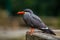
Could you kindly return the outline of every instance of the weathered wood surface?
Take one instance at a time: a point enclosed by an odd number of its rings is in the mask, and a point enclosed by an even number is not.
[[[31,35],[27,33],[26,36],[26,40],[60,40],[60,38],[58,38],[53,35],[48,34],[44,33],[40,33],[42,32],[38,33],[40,32],[35,32]]]
[[[8,39],[6,40],[11,39],[24,39],[27,31],[29,31],[29,29],[20,29],[18,30],[14,30],[16,31],[10,30],[0,30],[0,40],[3,39],[5,40]],[[60,38],[60,30],[53,30],[57,35],[57,37],[59,37]],[[39,35],[42,33],[35,32],[35,35],[37,33]],[[39,30],[34,30],[37,31],[41,31]],[[58,34],[59,34],[59,35],[58,35]]]

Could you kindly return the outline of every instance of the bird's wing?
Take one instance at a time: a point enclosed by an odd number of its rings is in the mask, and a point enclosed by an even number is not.
[[[38,16],[34,15],[32,15],[31,18],[32,24],[39,27],[39,28],[46,29],[44,28],[48,29],[48,28]]]

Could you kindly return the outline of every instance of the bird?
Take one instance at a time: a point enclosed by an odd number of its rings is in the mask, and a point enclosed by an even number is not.
[[[31,27],[30,31],[29,32],[31,35],[33,33],[35,28],[42,31],[43,33],[47,33],[53,35],[57,35],[50,29],[49,29],[47,25],[42,21],[40,17],[35,14],[34,13],[31,9],[25,9],[22,11],[17,12],[18,15],[23,15],[23,19],[25,23]]]

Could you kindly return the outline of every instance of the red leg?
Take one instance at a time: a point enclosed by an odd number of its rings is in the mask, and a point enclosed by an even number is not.
[[[34,28],[31,28],[29,32],[29,34],[32,34],[34,32]]]
[[[31,34],[32,33],[34,32],[34,28],[29,29],[31,30]]]

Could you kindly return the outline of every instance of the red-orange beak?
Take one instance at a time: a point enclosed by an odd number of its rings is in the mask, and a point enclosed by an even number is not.
[[[16,13],[18,14],[24,14],[26,12],[22,11],[20,12]]]

